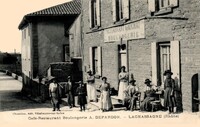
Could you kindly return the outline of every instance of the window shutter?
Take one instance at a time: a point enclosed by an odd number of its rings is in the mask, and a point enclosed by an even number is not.
[[[198,74],[198,98],[200,98],[200,71]],[[200,104],[199,107],[200,109]]]
[[[89,59],[90,65],[90,69],[93,73],[93,48],[91,46],[89,49]]]
[[[170,50],[171,54],[171,70],[173,73],[172,78],[176,80],[174,81],[179,84],[177,84],[178,89],[180,89],[180,52],[179,41],[171,41],[171,52]]]
[[[100,26],[101,26],[101,8],[100,10],[101,6],[101,0],[97,0],[96,3],[97,1],[97,8],[96,6],[97,16],[97,25]]]
[[[91,5],[93,4],[91,3],[92,1],[93,0],[89,0],[89,20],[90,28],[92,28],[92,6]]]
[[[97,48],[98,54],[98,73],[101,77],[102,75],[102,48],[100,47]]]
[[[116,0],[112,0],[112,4],[113,14],[113,20],[115,23],[116,19]]]
[[[178,0],[170,0],[170,6],[176,7],[177,5],[178,7]]]
[[[122,2],[123,6],[123,16],[125,19],[129,19],[129,15],[130,17],[129,12],[129,0],[123,0],[123,4]]]
[[[148,6],[149,12],[155,12],[156,10],[156,0],[148,0]]]
[[[157,72],[158,74],[157,69],[157,43],[156,42],[152,42],[151,45],[151,58],[152,62],[151,60],[152,74],[152,83],[157,86],[157,81],[158,77],[156,76],[158,75]]]

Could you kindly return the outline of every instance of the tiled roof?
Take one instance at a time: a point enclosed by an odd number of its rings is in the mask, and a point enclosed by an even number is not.
[[[38,11],[25,15],[28,16],[38,16],[42,15],[40,16],[45,15],[69,15],[80,14],[81,10],[81,0],[75,0],[61,4],[51,7]]]
[[[81,0],[75,0],[68,2],[54,6],[38,11],[31,13],[28,14],[24,16],[21,22],[18,27],[20,30],[26,23],[27,25],[27,23],[26,19],[30,17],[39,16],[63,16],[78,15],[81,13]]]

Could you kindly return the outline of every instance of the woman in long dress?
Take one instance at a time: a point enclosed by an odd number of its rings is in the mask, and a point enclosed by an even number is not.
[[[92,102],[91,101],[95,102],[97,100],[96,93],[95,79],[94,75],[93,75],[91,70],[90,70],[86,73],[88,73],[87,82],[87,94],[88,102]]]
[[[102,111],[109,111],[113,109],[110,95],[110,85],[111,84],[107,83],[107,78],[106,77],[102,77],[102,84],[100,86],[101,96],[100,97],[101,107]]]
[[[165,109],[169,108],[169,113],[176,113],[176,102],[174,94],[175,92],[175,83],[174,79],[171,78],[171,75],[174,74],[170,71],[172,70],[167,70],[164,72],[164,76],[166,76],[166,78],[164,82],[164,107]]]
[[[124,100],[126,95],[125,95],[124,91],[125,91],[128,85],[128,77],[129,77],[127,72],[125,70],[125,66],[122,66],[121,68],[121,72],[119,74],[119,83],[120,81],[119,86],[118,97],[120,100]]]

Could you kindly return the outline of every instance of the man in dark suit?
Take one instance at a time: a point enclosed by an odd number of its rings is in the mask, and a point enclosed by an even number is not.
[[[73,85],[71,79],[71,78],[69,75],[68,77],[67,81],[68,80],[65,86],[65,94],[67,97],[67,101],[70,108],[72,108],[74,106],[74,102],[73,89]]]

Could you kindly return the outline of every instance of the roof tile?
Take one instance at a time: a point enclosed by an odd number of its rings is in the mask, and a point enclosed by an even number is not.
[[[79,0],[75,0],[61,4],[51,7],[38,11],[31,13],[30,13],[25,16],[35,16],[50,15],[67,15],[80,14],[81,10],[81,1]]]

